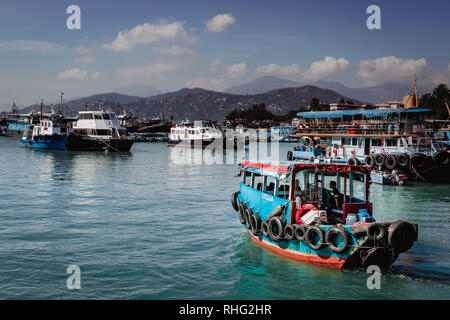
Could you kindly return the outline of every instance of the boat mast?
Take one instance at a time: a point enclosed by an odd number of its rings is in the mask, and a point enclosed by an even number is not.
[[[62,115],[63,113],[63,97],[64,93],[62,92],[61,91],[60,102],[60,111]]]
[[[418,109],[419,105],[418,95],[417,84],[417,76],[415,73],[414,78],[414,90],[416,102],[416,104],[415,104]]]

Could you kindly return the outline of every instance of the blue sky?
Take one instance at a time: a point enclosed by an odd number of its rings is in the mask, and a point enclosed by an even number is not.
[[[348,86],[378,85],[384,82],[401,83],[408,81],[413,73],[417,72],[422,81],[432,84],[450,81],[449,41],[450,27],[448,16],[450,5],[449,1],[300,1],[67,1],[55,0],[40,1],[2,0],[0,7],[0,105],[13,103],[30,104],[41,99],[57,101],[60,90],[68,97],[81,96],[110,91],[119,87],[137,84],[150,84],[162,91],[167,91],[196,86],[219,90],[265,75],[272,75],[302,82],[321,80],[339,81]],[[81,30],[67,30],[66,25],[66,8],[73,3],[81,8]],[[366,8],[373,3],[381,8],[381,30],[369,30],[366,26]]]

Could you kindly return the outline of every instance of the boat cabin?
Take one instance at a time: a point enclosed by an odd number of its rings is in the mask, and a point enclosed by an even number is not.
[[[78,115],[78,120],[73,124],[74,133],[79,135],[86,136],[103,139],[126,137],[127,133],[126,129],[122,128],[116,116],[113,112],[97,111],[80,111]]]
[[[262,220],[266,219],[269,214],[277,207],[281,205],[287,205],[286,215],[287,223],[295,223],[295,216],[298,209],[305,204],[311,204],[319,210],[325,210],[332,216],[335,223],[346,224],[347,214],[352,213],[357,213],[362,209],[372,216],[372,204],[369,200],[369,191],[370,169],[366,167],[332,164],[306,164],[290,162],[282,162],[277,164],[244,161],[240,164],[241,176],[240,191],[244,199],[248,199],[247,207],[258,213]],[[364,184],[363,191],[363,200],[355,197],[354,181],[357,174]],[[329,187],[330,181],[334,181],[339,195],[338,203],[339,207],[334,206],[336,192]]]

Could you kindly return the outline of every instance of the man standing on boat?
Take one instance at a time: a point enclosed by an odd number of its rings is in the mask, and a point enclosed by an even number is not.
[[[324,209],[329,213],[334,209],[341,210],[342,204],[342,196],[337,188],[336,182],[334,181],[330,181],[330,184],[331,192],[328,192],[329,196],[328,199],[328,203],[326,204]]]

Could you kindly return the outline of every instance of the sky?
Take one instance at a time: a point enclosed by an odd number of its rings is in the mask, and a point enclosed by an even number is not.
[[[450,18],[450,2],[446,0],[420,1],[367,1],[363,0],[347,1],[290,1],[216,0],[114,1],[38,0],[34,1],[2,0],[0,4],[0,106],[4,109],[12,104],[29,105],[38,101],[58,101],[60,92],[64,92],[66,98],[109,92],[117,88],[133,85],[151,85],[163,92],[176,90],[186,87],[200,87],[217,91],[267,75],[271,75],[301,82],[321,80],[338,81],[350,87],[370,86],[385,83],[409,84],[414,73],[419,74],[419,82],[434,84],[450,82]],[[366,12],[370,4],[380,7],[381,29],[368,29],[366,21],[372,14]],[[80,29],[69,30],[66,23],[71,14],[65,11],[71,4],[80,7]]]

